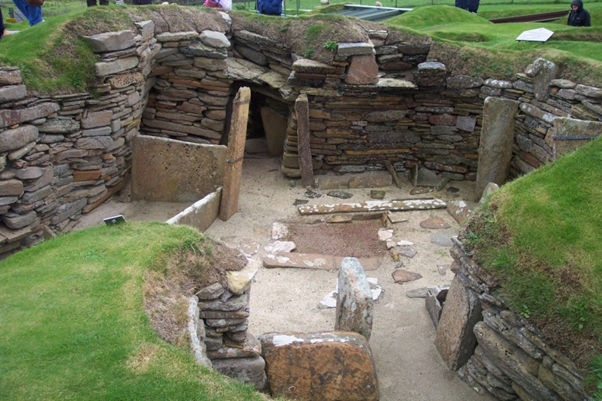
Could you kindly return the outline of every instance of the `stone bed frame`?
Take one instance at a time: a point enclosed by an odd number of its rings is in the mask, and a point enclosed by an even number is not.
[[[237,15],[220,12],[210,28],[168,33],[152,20],[136,22],[136,30],[103,33],[87,38],[100,59],[95,66],[97,98],[88,93],[34,96],[28,93],[17,68],[0,67],[0,258],[44,240],[45,233],[70,231],[82,214],[89,213],[123,188],[133,164],[135,138],[142,134],[213,146],[224,140],[234,88],[243,85],[288,107],[286,132],[276,139],[284,142],[282,172],[289,177],[301,177],[299,154],[310,154],[314,170],[332,170],[343,173],[382,170],[390,166],[401,174],[420,165],[454,180],[476,180],[479,165],[481,132],[504,132],[510,136],[508,165],[499,167],[515,178],[555,159],[560,153],[601,133],[602,89],[559,79],[556,65],[540,58],[512,80],[505,81],[449,74],[444,64],[429,60],[430,39],[417,43],[406,42],[402,33],[382,29],[382,25],[366,30],[364,43],[339,43],[331,63],[325,64],[300,57],[277,38],[238,28]],[[512,108],[499,131],[500,118],[483,118],[485,99],[510,102]],[[543,361],[538,380],[548,383],[540,375],[571,370],[548,352],[553,361],[539,353],[528,357]],[[207,186],[193,193],[197,200],[211,194],[224,183],[218,173]],[[484,377],[483,360],[476,356],[466,368],[474,380]],[[307,98],[307,120],[299,122],[294,101]],[[547,389],[563,399],[562,384]],[[501,369],[507,376],[495,376],[507,385],[500,387],[510,394],[506,379],[511,376]]]

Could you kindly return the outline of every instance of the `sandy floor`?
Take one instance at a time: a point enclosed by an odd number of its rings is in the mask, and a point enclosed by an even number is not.
[[[406,291],[427,286],[449,284],[454,276],[449,270],[443,276],[438,272],[437,265],[449,265],[452,261],[447,247],[431,243],[432,235],[442,230],[431,230],[420,228],[419,223],[432,215],[441,217],[452,226],[445,231],[451,235],[458,231],[458,226],[445,210],[419,212],[408,212],[409,222],[394,224],[396,238],[412,241],[418,253],[411,259],[402,257],[405,269],[420,273],[424,278],[403,285],[395,284],[391,276],[396,264],[388,255],[381,258],[381,265],[378,270],[367,272],[369,277],[376,277],[385,292],[375,304],[374,324],[370,342],[376,363],[382,400],[460,400],[483,399],[444,365],[434,346],[435,330],[424,306],[424,300],[406,298]],[[334,330],[334,309],[321,309],[317,306],[324,296],[334,289],[338,272],[295,269],[271,269],[261,268],[252,287],[250,332],[256,336],[270,331],[293,331],[308,332]],[[227,222],[217,220],[206,232],[211,236],[248,251],[259,245],[261,249],[271,242],[270,233],[273,222],[312,222],[320,217],[301,217],[293,204],[296,199],[304,199],[305,189],[286,179],[278,172],[279,159],[253,159],[245,161],[239,207],[239,212]],[[385,199],[407,198],[412,187],[408,184],[402,189],[388,186]],[[449,186],[458,187],[460,198],[469,198],[473,187],[469,184],[452,182]],[[354,195],[350,201],[369,200],[370,189],[346,190]],[[325,195],[327,191],[318,191],[325,196],[309,200],[309,204],[344,202]],[[445,191],[439,194],[444,198],[452,196]]]

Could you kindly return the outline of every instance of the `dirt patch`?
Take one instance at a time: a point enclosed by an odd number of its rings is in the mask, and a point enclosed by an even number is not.
[[[378,240],[378,229],[383,227],[379,219],[370,221],[362,221],[340,224],[332,224],[324,223],[309,225],[311,224],[295,224],[289,225],[290,234],[290,240],[296,243],[297,248],[297,252],[306,253],[312,253],[361,258],[366,257],[382,256],[388,253],[384,244]]]

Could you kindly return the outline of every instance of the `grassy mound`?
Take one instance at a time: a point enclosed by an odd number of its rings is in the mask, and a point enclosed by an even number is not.
[[[602,191],[600,180],[602,173],[602,139],[598,139],[589,144],[545,167],[503,186],[468,225],[463,236],[465,242],[473,250],[478,261],[500,281],[499,293],[513,309],[541,329],[547,341],[570,357],[582,368],[590,366],[593,357],[602,353],[602,210],[600,206]]]
[[[170,344],[160,339],[153,329],[146,313],[143,292],[146,274],[152,271],[154,279],[166,273],[165,256],[183,249],[209,250],[203,236],[194,230],[183,226],[174,227],[159,223],[128,223],[123,225],[97,227],[59,237],[17,254],[0,262],[0,399],[10,400],[29,399],[145,399],[258,400],[263,398],[253,388],[231,380],[196,364],[190,351]]]
[[[486,24],[493,25],[489,21],[479,16],[459,8],[448,6],[427,6],[414,9],[413,11],[407,12],[386,21],[390,25],[401,25],[417,29],[431,28],[453,24]]]

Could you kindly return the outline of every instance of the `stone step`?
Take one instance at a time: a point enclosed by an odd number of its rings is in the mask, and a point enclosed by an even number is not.
[[[331,270],[338,269],[344,257],[340,256],[318,254],[292,253],[279,252],[269,254],[263,258],[263,265],[267,268],[297,268],[321,270]],[[359,261],[365,271],[370,271],[378,269],[380,262],[378,257],[370,258],[359,258]]]

